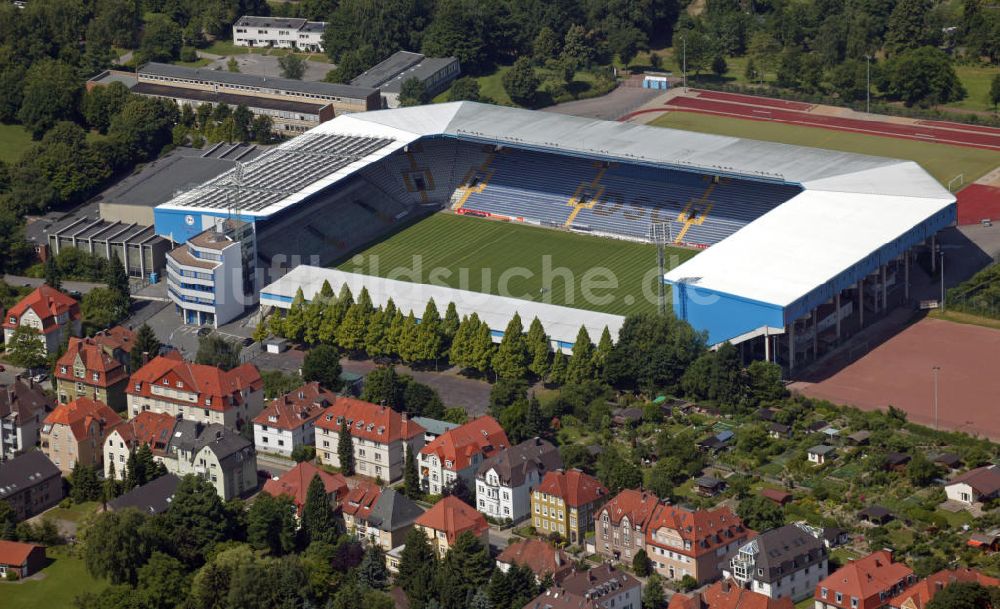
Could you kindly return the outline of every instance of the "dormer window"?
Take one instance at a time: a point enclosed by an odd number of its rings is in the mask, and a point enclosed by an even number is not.
[[[134,386],[134,390],[136,391],[140,391],[141,389],[141,383],[136,383]]]
[[[168,379],[164,378],[163,381],[163,385],[165,386],[169,386],[169,384],[170,384]]]
[[[211,397],[206,397],[205,400],[205,404],[206,406],[210,406],[212,401]]]
[[[269,415],[268,420],[273,423],[277,422],[278,418],[276,415]]]
[[[15,316],[10,316],[9,319],[9,323],[14,324],[18,323],[17,322],[17,320]]]
[[[92,374],[92,380],[94,381],[98,381],[99,379],[99,373],[95,372],[93,373]]]
[[[181,381],[177,381],[176,383],[176,387],[179,388],[183,388],[183,382]]]
[[[60,366],[60,373],[65,374],[67,373],[67,369],[68,370],[66,366]]]

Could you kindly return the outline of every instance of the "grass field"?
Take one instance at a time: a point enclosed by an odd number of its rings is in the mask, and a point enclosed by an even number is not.
[[[14,124],[4,124],[0,123],[0,160],[11,163],[15,162],[20,159],[23,152],[31,146],[32,142],[31,136],[25,128],[20,125]]]
[[[955,69],[957,75],[966,88],[968,95],[964,100],[947,104],[948,107],[979,111],[990,111],[994,110],[988,99],[988,93],[992,79],[1000,72],[1000,68],[993,67],[957,65]]]
[[[944,184],[958,174],[964,174],[965,183],[972,182],[1000,165],[1000,152],[845,132],[819,128],[707,115],[688,112],[668,112],[653,121],[651,125],[694,131],[837,150],[848,152],[913,160]]]
[[[528,226],[438,213],[383,240],[337,266],[342,270],[510,296],[616,314],[656,311],[656,251],[654,246]],[[674,266],[694,255],[694,251],[670,248],[667,262]]]
[[[46,554],[52,563],[43,569],[44,578],[39,580],[30,580],[19,582],[0,582],[0,606],[4,609],[36,609],[42,607],[48,607],[62,609],[72,607],[74,598],[85,592],[96,592],[102,590],[108,584],[93,578],[87,573],[83,560],[71,554],[66,546],[49,547]]]

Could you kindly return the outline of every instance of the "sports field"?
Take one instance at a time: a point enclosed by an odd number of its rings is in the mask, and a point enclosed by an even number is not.
[[[337,266],[341,270],[509,296],[615,314],[655,311],[657,263],[655,246],[489,220],[437,213],[386,238]],[[668,265],[675,266],[697,253],[685,249],[669,248]]]
[[[742,119],[680,111],[670,111],[649,123],[656,126],[822,148],[848,152],[912,160],[918,163],[944,185],[958,174],[964,174],[964,183],[971,183],[1000,165],[1000,152],[974,148],[923,142],[772,122]]]

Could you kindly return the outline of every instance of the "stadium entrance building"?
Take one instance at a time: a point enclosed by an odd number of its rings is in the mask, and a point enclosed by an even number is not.
[[[674,313],[708,335],[709,344],[741,343],[747,357],[767,358],[793,369],[807,357],[813,357],[889,307],[894,298],[907,299],[912,252],[955,220],[955,197],[914,162],[464,102],[341,115],[155,208],[156,232],[180,243],[216,224],[218,218],[237,218],[254,225],[259,287],[273,282],[300,264],[326,266],[421,215],[446,208],[455,213],[629,240],[706,250],[664,275],[664,281],[672,286]]]

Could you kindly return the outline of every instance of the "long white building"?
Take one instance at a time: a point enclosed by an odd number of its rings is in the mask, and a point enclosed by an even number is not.
[[[270,47],[294,49],[313,52],[324,52],[322,38],[326,26],[326,22],[317,22],[299,18],[243,16],[233,26],[233,40],[235,45],[250,47]]]

